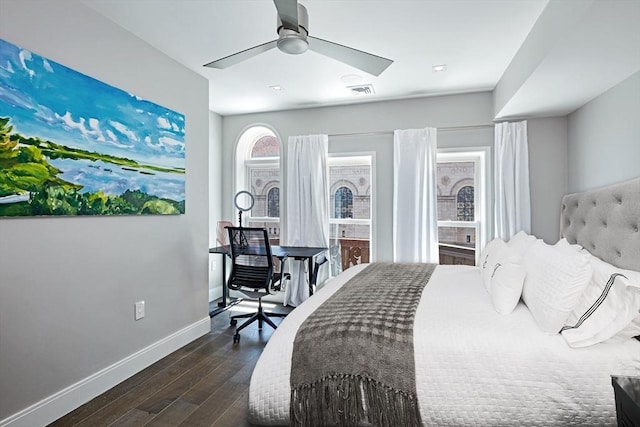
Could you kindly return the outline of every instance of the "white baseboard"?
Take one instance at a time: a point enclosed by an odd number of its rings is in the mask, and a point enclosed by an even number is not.
[[[23,427],[45,426],[106,391],[176,350],[210,331],[210,318],[207,317],[184,328],[113,364],[19,412],[0,421],[0,427]]]

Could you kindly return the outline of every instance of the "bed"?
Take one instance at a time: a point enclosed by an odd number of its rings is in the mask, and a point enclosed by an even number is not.
[[[483,267],[441,265],[436,267],[422,293],[415,313],[413,335],[416,391],[421,423],[425,425],[616,425],[615,405],[610,375],[640,376],[640,341],[629,336],[621,338],[617,335],[598,343],[587,343],[578,331],[592,320],[575,312],[592,283],[575,290],[569,318],[563,318],[563,333],[545,331],[532,295],[528,296],[529,306],[517,297],[508,314],[499,314],[494,296],[484,282]],[[630,301],[636,294],[629,284],[640,276],[640,232],[640,178],[628,182],[593,191],[564,196],[561,216],[561,232],[567,255],[569,248],[594,262],[593,255],[627,273],[624,279],[609,281],[609,294],[629,290]],[[270,339],[256,365],[251,380],[249,396],[249,417],[253,423],[261,425],[288,425],[290,421],[292,355],[296,333],[305,320],[348,281],[372,267],[360,264],[332,279],[312,297],[289,314]],[[536,258],[532,246],[547,251],[544,243],[537,241],[518,259],[522,264]],[[624,330],[640,328],[640,317],[634,305],[635,317]],[[536,274],[529,271],[525,281],[534,279]],[[529,294],[538,290],[529,283]],[[596,280],[590,269],[590,280]]]

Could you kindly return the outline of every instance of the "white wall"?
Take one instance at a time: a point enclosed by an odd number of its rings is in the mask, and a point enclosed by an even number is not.
[[[209,130],[210,134],[209,143],[209,217],[209,247],[216,247],[216,226],[222,215],[221,197],[222,183],[222,159],[221,155],[222,145],[221,140],[222,136],[222,117],[214,112],[209,112]],[[222,257],[217,254],[209,255],[209,302],[221,297],[222,293],[221,279]]]
[[[573,192],[583,191],[618,182],[640,176],[640,72],[638,72],[568,116],[568,191]]]
[[[376,205],[374,235],[377,239],[377,261],[392,260],[392,213],[393,163],[392,130],[397,129],[418,128],[429,126],[440,128],[491,124],[493,116],[492,92],[466,94],[380,102],[343,106],[240,115],[223,117],[223,137],[222,160],[223,180],[222,199],[222,213],[225,218],[235,218],[232,204],[233,192],[233,158],[237,141],[242,132],[248,127],[255,124],[267,124],[273,127],[284,141],[291,135],[323,133],[332,135],[339,134],[390,131],[380,135],[329,136],[329,152],[345,152],[372,151],[376,153]],[[549,179],[562,184],[551,191],[564,191],[566,178],[564,167],[550,170],[546,168],[531,170],[532,198],[543,207],[534,206],[532,214],[535,231],[545,238],[557,237],[559,200],[552,210],[548,204],[556,201],[545,198],[547,189],[543,188]],[[542,126],[533,126],[529,131],[531,157],[537,164],[550,152],[566,153],[566,128],[555,125],[547,129],[542,121]],[[484,128],[438,132],[438,144],[440,148],[493,146],[493,128]],[[553,142],[560,144],[557,150],[550,146]]]
[[[207,250],[209,229],[208,178],[209,122],[207,81],[157,51],[76,0],[35,1],[0,0],[0,37],[106,83],[186,115],[186,215],[166,216],[0,218],[0,423],[13,421],[13,425],[34,425],[45,424],[85,401],[162,356],[208,330]],[[134,322],[134,301],[146,300],[146,318]],[[131,364],[115,365],[125,359]],[[70,386],[61,395],[51,396]]]

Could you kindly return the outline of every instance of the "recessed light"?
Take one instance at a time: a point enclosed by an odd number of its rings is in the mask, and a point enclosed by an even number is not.
[[[442,72],[446,71],[447,67],[447,65],[445,64],[439,64],[441,65],[436,65],[432,66],[433,73],[434,72]]]
[[[350,85],[354,85],[359,83],[362,81],[362,77],[360,75],[354,74],[347,74],[345,75],[344,75],[340,78],[343,83]]]
[[[271,85],[273,86],[268,86],[275,91],[281,91],[285,89],[282,86],[278,85]]]

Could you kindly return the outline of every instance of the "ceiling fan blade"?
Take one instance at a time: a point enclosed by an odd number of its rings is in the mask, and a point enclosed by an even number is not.
[[[375,76],[379,76],[387,67],[393,63],[392,60],[375,55],[352,48],[325,40],[310,36],[307,39],[309,43],[309,49],[359,69]]]
[[[275,48],[277,44],[277,39],[269,42],[259,45],[253,47],[205,64],[204,67],[223,69],[248,59],[262,53]]]
[[[274,0],[274,3],[278,12],[278,14],[284,28],[291,30],[298,31],[298,4],[297,0]]]

